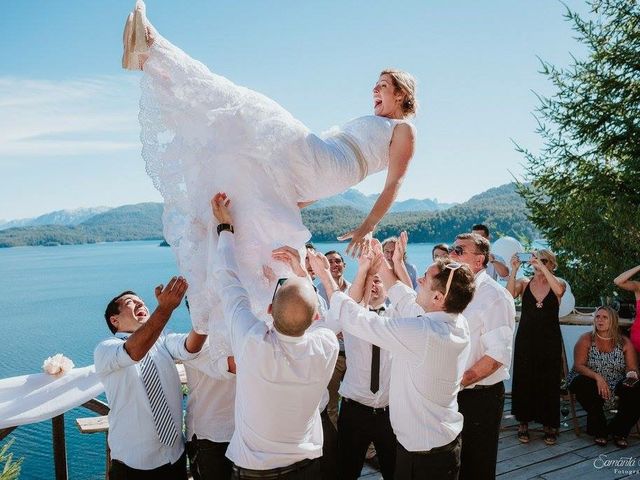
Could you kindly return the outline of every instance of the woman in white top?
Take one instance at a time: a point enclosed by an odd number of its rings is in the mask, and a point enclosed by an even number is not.
[[[271,260],[271,250],[282,245],[292,245],[304,254],[304,244],[311,236],[302,221],[299,209],[317,200],[340,193],[374,173],[388,169],[386,183],[378,199],[360,226],[339,238],[352,240],[346,250],[356,255],[368,243],[372,233],[395,199],[414,152],[415,128],[406,120],[416,111],[415,80],[407,73],[396,70],[383,70],[373,89],[374,114],[353,120],[321,137],[314,134],[277,103],[261,94],[237,85],[210,70],[159,35],[146,19],[144,3],[139,0],[125,27],[123,68],[143,70],[140,110],[142,153],[149,174],[165,200],[163,221],[165,237],[176,254],[181,273],[189,279],[193,322],[204,331],[209,318],[216,316],[217,296],[209,280],[209,254],[218,239],[209,215],[209,200],[216,191],[224,191],[234,199],[240,274],[244,284],[252,285],[251,300],[256,312],[264,311],[273,291],[273,281],[265,278],[263,266],[269,266],[278,274],[285,273],[281,265]]]

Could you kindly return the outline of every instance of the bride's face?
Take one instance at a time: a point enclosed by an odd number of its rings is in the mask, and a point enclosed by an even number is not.
[[[373,102],[375,115],[379,116],[383,116],[391,118],[401,118],[402,108],[401,108],[403,97],[402,93],[395,90],[391,76],[388,74],[382,74],[379,78],[373,89]]]

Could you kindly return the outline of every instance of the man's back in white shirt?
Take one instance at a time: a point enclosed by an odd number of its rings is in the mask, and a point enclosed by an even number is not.
[[[309,328],[302,336],[294,337],[281,334],[255,317],[251,311],[247,295],[238,278],[232,233],[222,231],[218,245],[220,264],[216,274],[224,305],[224,312],[237,367],[235,425],[236,429],[226,454],[239,467],[257,470],[266,470],[287,466],[302,460],[317,458],[322,455],[322,427],[318,408],[334,368],[338,353],[338,343],[334,332],[324,327]]]

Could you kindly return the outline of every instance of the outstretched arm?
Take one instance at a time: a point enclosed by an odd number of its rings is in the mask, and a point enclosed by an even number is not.
[[[356,258],[369,242],[374,229],[390,208],[396,198],[414,152],[415,136],[411,127],[407,124],[399,124],[395,127],[389,150],[389,165],[385,185],[380,195],[371,210],[369,214],[358,228],[339,237],[338,240],[351,240],[345,252]]]
[[[181,277],[173,277],[165,288],[161,285],[156,287],[155,294],[158,302],[158,306],[150,316],[146,323],[133,333],[125,342],[124,348],[133,361],[139,361],[144,357],[159,337],[174,310],[179,306],[186,292],[188,285],[185,279]]]
[[[614,280],[614,284],[620,288],[629,291],[636,293],[636,298],[640,298],[640,281],[633,281],[630,279],[640,271],[640,264],[624,272],[618,276]]]

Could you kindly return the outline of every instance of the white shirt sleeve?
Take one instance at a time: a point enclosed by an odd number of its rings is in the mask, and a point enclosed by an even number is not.
[[[223,305],[224,317],[230,336],[232,350],[234,354],[240,351],[245,338],[250,329],[260,321],[252,313],[248,295],[238,278],[233,235],[230,231],[222,231],[219,237],[218,247],[219,265],[215,272],[215,276],[218,283],[220,297]]]
[[[510,365],[513,347],[513,340],[515,325],[515,310],[514,303],[496,292],[496,294],[491,301],[483,305],[483,330],[480,338],[486,354],[503,365]]]
[[[187,351],[185,344],[188,334],[180,334],[172,333],[164,336],[164,343],[169,353],[174,360],[180,360],[185,361],[193,359],[199,356],[200,352],[191,353]]]
[[[415,301],[417,296],[416,291],[399,281],[388,290],[388,297],[398,315],[402,317],[413,317],[425,314],[424,310]]]
[[[390,351],[393,355],[411,357],[417,360],[423,357],[426,348],[425,339],[424,319],[416,318],[389,318],[381,316],[362,307],[342,292],[337,292],[332,295],[329,315],[338,319],[344,331],[386,350]]]
[[[221,353],[217,357],[213,357],[210,352],[210,349],[206,343],[200,354],[197,358],[184,363],[187,363],[190,367],[195,369],[211,378],[218,380],[231,379],[235,377],[235,375],[228,371],[228,355]]]
[[[124,348],[125,340],[117,338],[112,338],[104,341],[99,344],[94,351],[94,361],[97,374],[106,374],[132,365],[136,363],[129,355]]]

